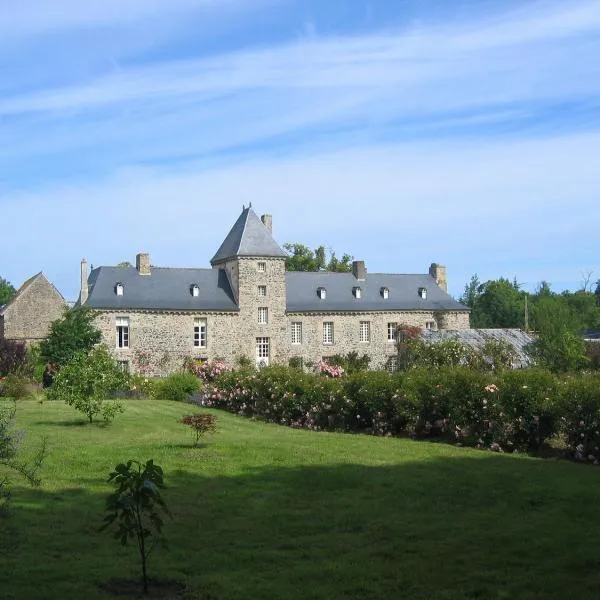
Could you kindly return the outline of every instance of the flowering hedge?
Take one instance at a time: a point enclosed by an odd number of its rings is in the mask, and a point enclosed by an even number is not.
[[[415,437],[436,436],[458,443],[507,452],[518,451],[534,452],[552,436],[560,434],[574,457],[596,461],[600,460],[600,375],[585,374],[570,378],[561,378],[543,370],[533,369],[489,374],[463,367],[416,369],[401,373],[361,372],[346,376],[329,377],[279,366],[272,366],[261,369],[223,370],[207,388],[203,404],[289,426],[317,430],[361,432],[377,435],[410,435]]]

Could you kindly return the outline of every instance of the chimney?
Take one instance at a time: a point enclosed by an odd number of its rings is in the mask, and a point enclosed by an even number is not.
[[[88,297],[88,264],[85,258],[82,258],[81,263],[81,270],[80,293],[80,305],[84,305],[87,301]]]
[[[261,216],[261,220],[262,222],[269,231],[271,234],[272,232],[272,215],[270,214],[265,214]]]
[[[138,253],[136,256],[136,269],[140,275],[147,275],[147,276],[151,275],[150,258],[149,253]]]
[[[363,282],[366,278],[367,270],[365,266],[365,261],[353,261],[352,266],[352,271],[356,279]]]
[[[447,280],[446,267],[440,264],[432,263],[429,269],[429,273],[435,280],[438,286],[445,292],[447,292]]]

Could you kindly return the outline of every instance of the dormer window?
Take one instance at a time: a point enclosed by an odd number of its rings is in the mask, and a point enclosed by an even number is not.
[[[119,282],[115,284],[115,294],[118,296],[123,296],[124,292],[124,287],[122,283]]]
[[[354,295],[356,299],[360,299],[362,294],[362,291],[360,287],[354,287],[353,290],[353,295]]]
[[[388,299],[389,297],[389,289],[386,287],[382,287],[380,291],[381,295],[383,298],[384,299]]]
[[[319,287],[317,290],[317,294],[318,296],[321,300],[325,300],[326,298],[327,292],[326,294],[326,289],[322,287]]]
[[[424,300],[427,299],[427,289],[423,287],[420,287],[418,291],[419,296]]]
[[[190,292],[193,297],[198,297],[199,295],[199,286],[196,284],[192,284],[190,287]]]

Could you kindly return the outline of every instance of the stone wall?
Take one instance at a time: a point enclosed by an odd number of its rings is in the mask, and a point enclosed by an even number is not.
[[[143,372],[148,375],[164,375],[180,369],[186,357],[205,358],[211,360],[222,357],[228,364],[234,364],[239,352],[237,336],[240,321],[238,313],[204,313],[200,312],[180,313],[124,310],[119,312],[111,311],[98,311],[95,322],[102,335],[102,340],[111,350],[117,361],[126,362],[130,372]],[[129,318],[129,348],[117,348],[117,337],[116,320],[123,317]],[[207,342],[205,348],[194,347],[194,323],[197,318],[206,319],[207,325]],[[144,360],[142,353],[146,355],[149,362],[148,369],[139,369],[140,359]]]
[[[35,344],[47,337],[52,322],[62,317],[66,304],[62,296],[43,274],[39,274],[23,285],[16,296],[5,308],[3,312],[3,334],[5,338],[14,340],[23,341],[29,344]]]
[[[162,375],[181,368],[185,357],[220,358],[233,365],[241,355],[257,363],[257,338],[269,338],[269,363],[287,363],[291,357],[302,357],[305,362],[317,362],[323,357],[355,351],[370,355],[372,368],[384,368],[389,357],[396,353],[395,343],[388,340],[388,323],[404,324],[424,328],[429,323],[440,329],[469,329],[469,312],[442,313],[429,311],[317,314],[287,314],[286,306],[285,260],[278,258],[239,257],[214,266],[226,270],[239,306],[239,312],[221,313],[150,311],[105,311],[98,314],[97,323],[102,333],[104,342],[112,349],[117,360],[127,362],[132,373],[138,371],[140,352],[145,353],[150,363],[147,374]],[[117,317],[127,317],[129,321],[130,343],[127,349],[116,348],[116,321]],[[196,348],[193,343],[194,321],[197,317],[207,320],[207,348]],[[326,320],[334,323],[334,344],[323,345],[323,324]],[[292,322],[302,322],[302,344],[292,344]],[[360,342],[359,336],[361,320],[370,322],[370,342]],[[267,308],[267,323],[259,323],[259,308]],[[266,295],[259,295],[259,286],[266,287]],[[264,270],[258,269],[262,262]]]
[[[303,357],[304,363],[315,362],[324,357],[356,351],[359,355],[368,354],[371,359],[370,368],[385,368],[389,358],[397,353],[395,342],[388,339],[388,324],[392,323],[427,328],[427,323],[436,322],[437,329],[440,315],[433,312],[389,312],[318,314],[288,314],[287,347],[286,361],[293,357]],[[468,313],[444,313],[447,322],[455,329],[469,329]],[[291,344],[292,322],[302,322],[302,344]],[[334,344],[323,344],[323,322],[333,322]],[[360,321],[368,322],[370,326],[370,341],[360,341]]]

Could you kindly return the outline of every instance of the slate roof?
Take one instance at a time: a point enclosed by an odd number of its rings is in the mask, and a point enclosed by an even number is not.
[[[230,258],[243,256],[284,258],[288,256],[280,247],[274,239],[271,233],[252,209],[248,207],[243,210],[240,216],[211,260],[212,265]]]
[[[591,329],[587,329],[582,333],[582,337],[587,341],[600,341],[600,328],[593,328]]]
[[[513,368],[523,368],[531,365],[533,362],[526,349],[527,346],[534,341],[533,337],[521,329],[468,329],[466,330],[422,330],[421,338],[426,341],[435,342],[450,339],[456,340],[460,342],[476,349],[480,348],[490,339],[505,342],[512,346],[516,354],[516,358]]]
[[[88,279],[89,294],[86,306],[98,309],[117,309],[177,310],[238,311],[226,272],[220,269],[152,268],[151,275],[140,275],[134,267],[102,267],[93,269]],[[122,283],[125,293],[119,297],[115,292],[116,283]],[[200,288],[198,297],[192,296],[191,287],[195,283]]]
[[[458,302],[440,288],[429,274],[391,274],[369,273],[364,281],[357,280],[352,273],[312,272],[286,272],[287,296],[287,311],[292,312],[303,312],[406,311],[417,310],[469,311],[468,307]],[[321,301],[316,290],[321,287],[326,289],[326,299]],[[360,300],[353,295],[354,287],[361,287],[361,295]],[[419,294],[419,288],[427,289],[427,299],[422,299]],[[382,288],[389,289],[389,297],[385,300],[382,294]]]

